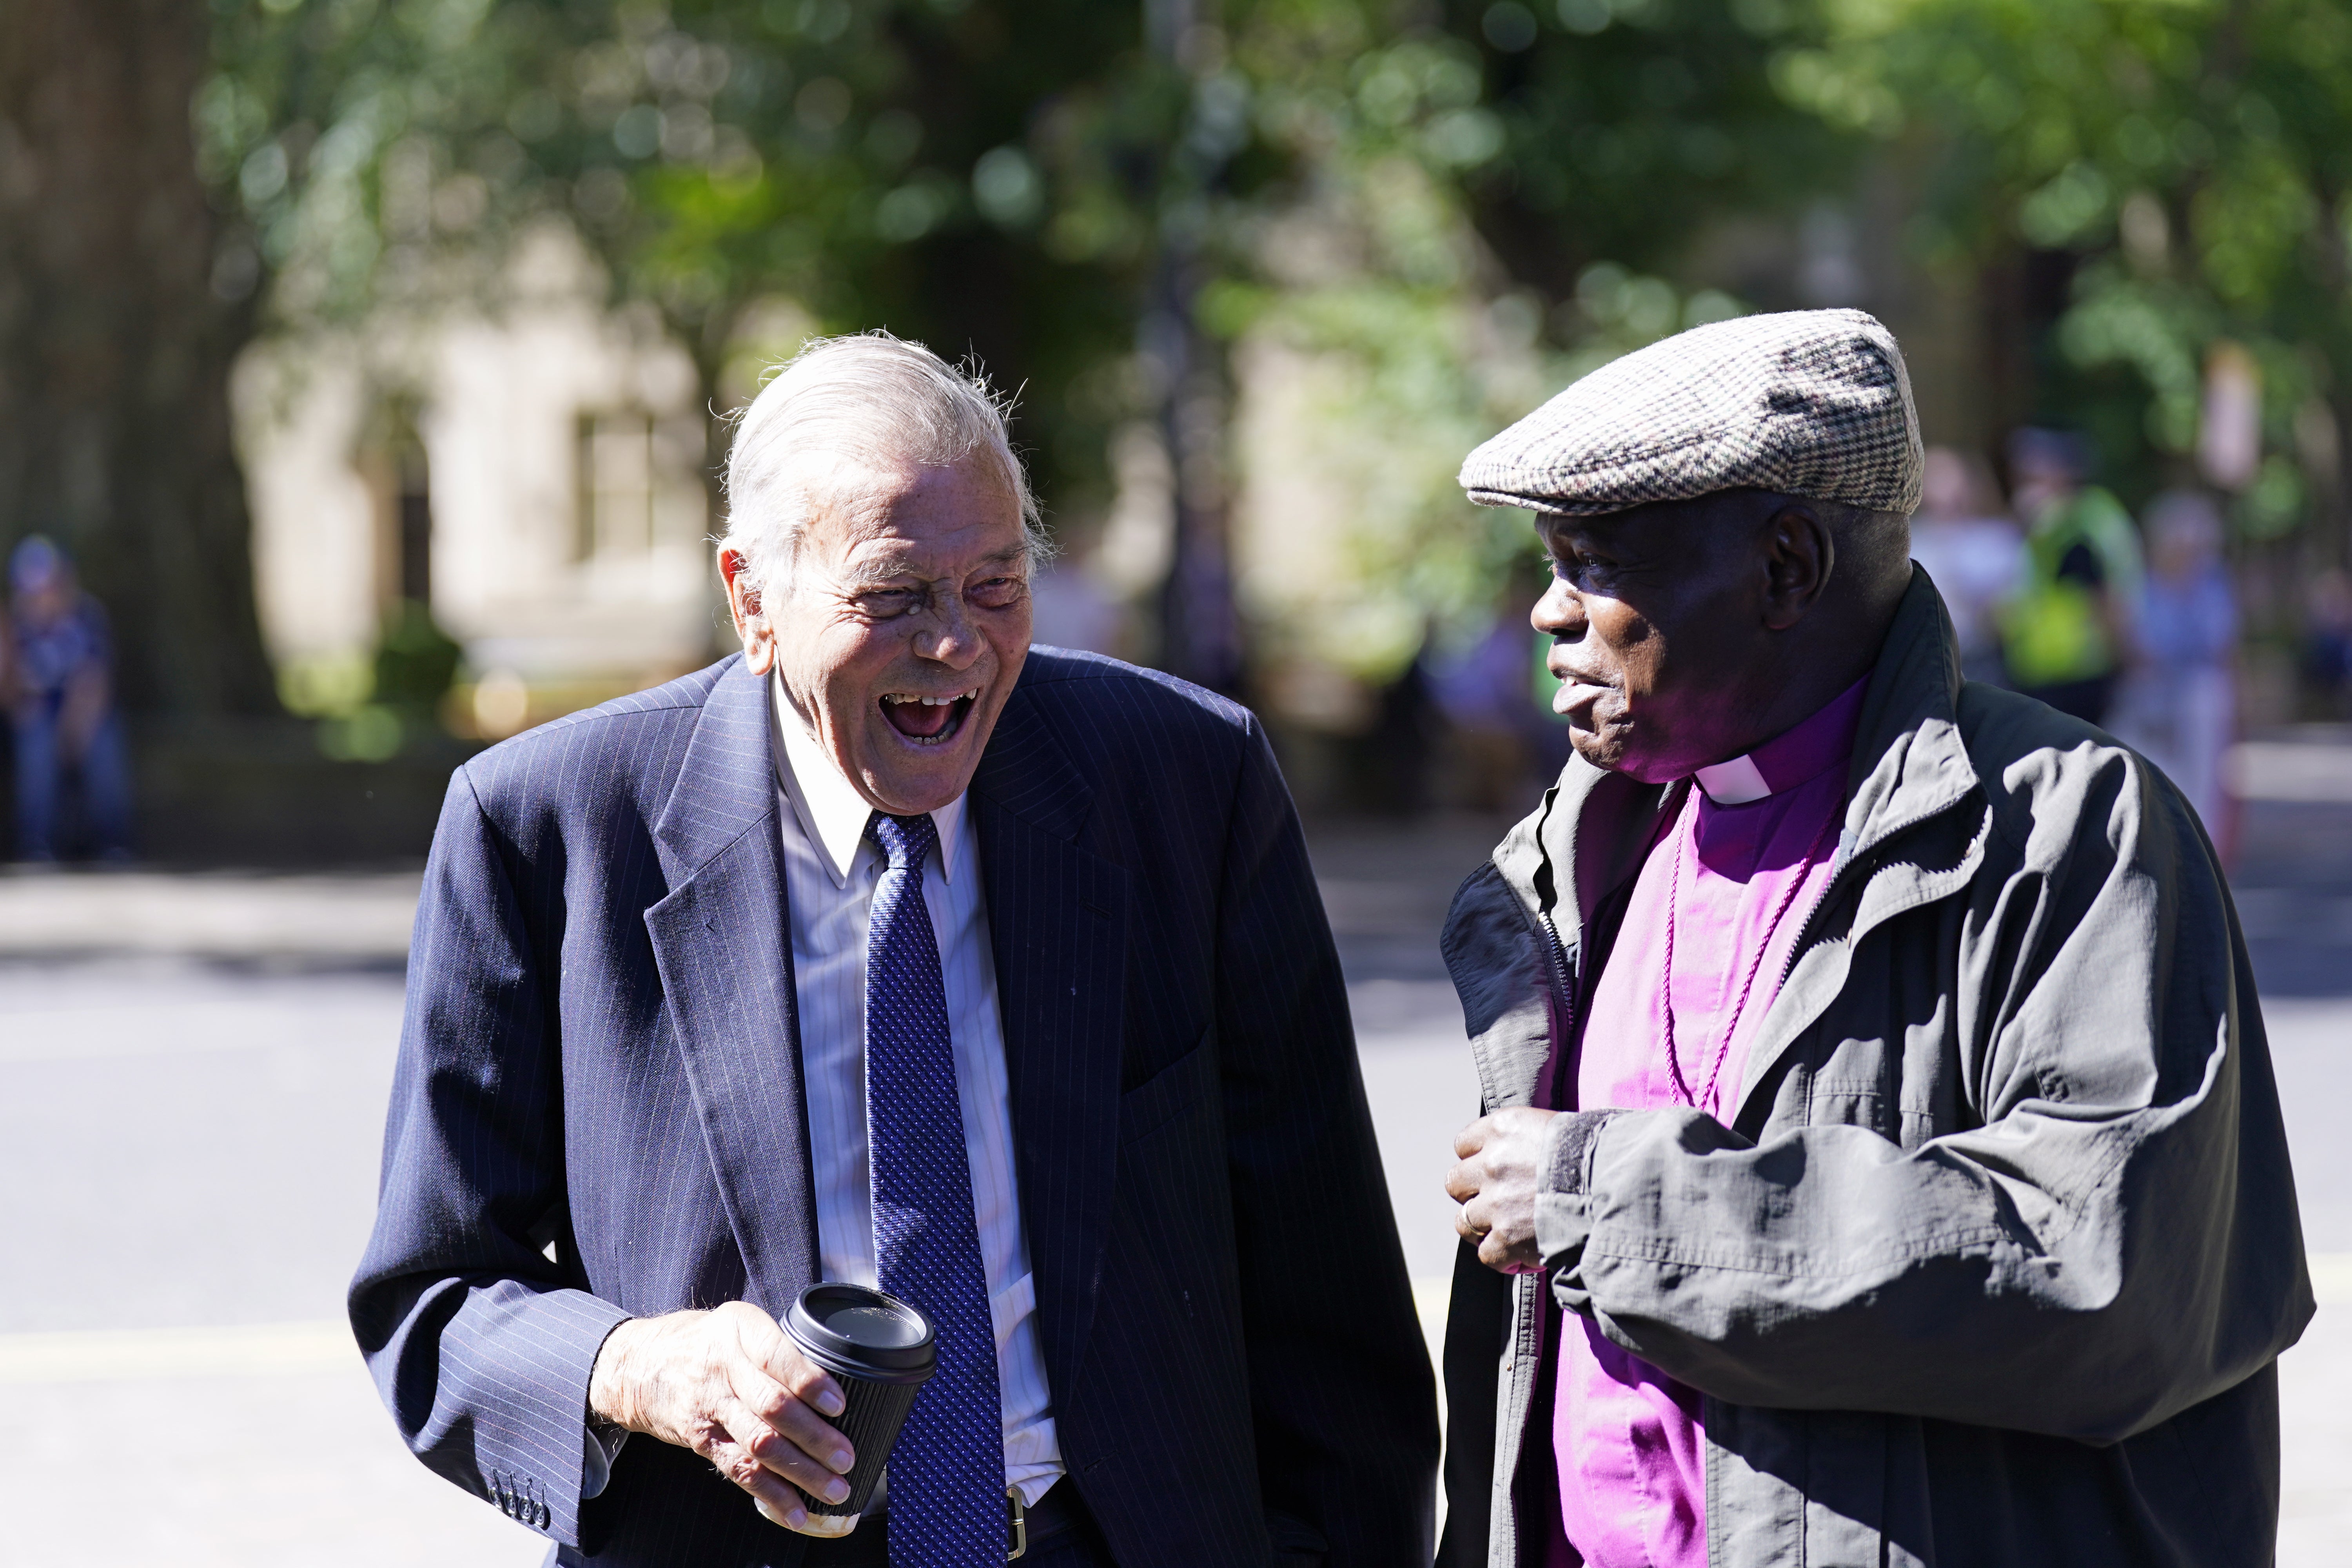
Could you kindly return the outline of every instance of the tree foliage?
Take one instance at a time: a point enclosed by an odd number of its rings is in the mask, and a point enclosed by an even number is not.
[[[568,220],[607,266],[616,297],[651,302],[691,353],[713,397],[760,307],[787,297],[827,331],[884,324],[954,355],[969,350],[1027,380],[1024,432],[1048,477],[1087,487],[1099,478],[1104,431],[1123,414],[1121,376],[1160,229],[1206,219],[1193,154],[1211,143],[1216,167],[1247,170],[1252,128],[1222,75],[1186,70],[1146,49],[1139,8],[1063,0],[990,5],[954,0],[221,0],[219,69],[199,105],[208,174],[251,224],[251,260],[226,263],[270,284],[281,321],[483,293],[506,243],[548,216]]]
[[[2257,536],[2294,527],[2305,515],[2305,475],[2343,495],[2341,432],[2352,412],[2352,13],[2335,0],[1832,0],[1819,42],[1775,62],[1783,92],[1826,121],[1911,149],[1920,184],[1912,245],[1922,258],[1983,265],[2021,247],[2066,258],[2073,279],[2043,353],[2037,413],[2095,429],[2115,467],[2145,487],[2184,477],[2198,432],[2202,365],[2219,342],[2243,344],[2263,366],[2267,461],[2239,510],[2242,525]]]
[[[1148,37],[1147,18],[1181,8],[1055,0],[215,0],[217,71],[197,101],[204,171],[239,221],[214,267],[222,291],[265,287],[279,321],[488,293],[504,244],[551,216],[572,224],[605,264],[616,298],[649,302],[692,353],[718,408],[770,302],[789,298],[822,330],[885,324],[1024,381],[1022,432],[1050,501],[1067,512],[1104,499],[1108,437],[1167,393],[1139,328],[1177,254],[1198,280],[1198,325],[1215,341],[1309,356],[1329,465],[1354,465],[1347,551],[1324,580],[1282,592],[1369,626],[1362,673],[1393,669],[1428,613],[1469,615],[1522,539],[1512,520],[1471,512],[1450,483],[1461,449],[1604,357],[1736,310],[1804,302],[1785,265],[1797,215],[1874,179],[1895,191],[1895,252],[1935,287],[1983,288],[1985,317],[2033,378],[2023,413],[2094,429],[2128,491],[2179,477],[2197,431],[2202,363],[2217,342],[2243,343],[2263,367],[2269,460],[2240,510],[2252,532],[2294,528],[2315,493],[2338,496],[2352,399],[2346,183],[2352,167],[2352,14],[2326,0],[1227,0],[1181,37]],[[2026,264],[2064,281],[2050,320],[2020,310],[1998,282]],[[1780,271],[1725,261],[1769,251]]]

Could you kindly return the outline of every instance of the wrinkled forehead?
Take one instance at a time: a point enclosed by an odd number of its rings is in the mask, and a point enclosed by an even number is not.
[[[794,461],[793,482],[804,510],[800,532],[803,553],[838,571],[911,573],[927,577],[957,575],[994,562],[1025,558],[1026,540],[1018,499],[990,455],[976,451],[950,465],[820,454]]]

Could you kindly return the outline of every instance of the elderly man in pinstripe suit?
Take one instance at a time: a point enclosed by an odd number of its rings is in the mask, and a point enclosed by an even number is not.
[[[1429,1561],[1436,1439],[1432,1391],[1356,1065],[1341,977],[1288,797],[1254,717],[1204,691],[1108,659],[1028,647],[1035,508],[987,389],[915,345],[879,333],[813,344],[772,382],[744,418],[729,468],[732,521],[718,556],[745,651],[698,674],[518,737],[467,764],[451,784],[419,912],[376,1230],[352,1290],[352,1320],[389,1408],[425,1463],[553,1540],[551,1563],[971,1568],[1016,1556],[1057,1568],[1290,1564],[1418,1568]],[[776,1315],[818,1279],[875,1283],[920,1304],[939,1326],[941,1361],[891,1453],[887,1492],[850,1531],[808,1504],[845,1495],[841,1388],[781,1334]]]

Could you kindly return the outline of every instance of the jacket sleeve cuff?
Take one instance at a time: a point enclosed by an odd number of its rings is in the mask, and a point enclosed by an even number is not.
[[[1617,1113],[1612,1110],[1567,1112],[1556,1118],[1547,1133],[1541,1187],[1544,1193],[1580,1197],[1587,1190],[1591,1152],[1601,1129]]]
[[[589,1431],[588,1386],[593,1363],[610,1330],[631,1314],[577,1289],[530,1293],[510,1280],[477,1290],[437,1336],[438,1404],[464,1410],[472,1415],[471,1477],[436,1466],[491,1501],[511,1519],[566,1544],[580,1545],[581,1512],[594,1469],[587,1450],[600,1447]]]
[[[627,1429],[605,1420],[586,1408],[583,1398],[583,1464],[578,1499],[583,1503],[601,1495],[609,1485],[612,1468],[631,1435]],[[628,1320],[625,1317],[616,1320],[604,1332],[607,1339],[613,1328]],[[592,1383],[595,1358],[592,1356],[589,1368]],[[596,1354],[601,1357],[602,1342],[600,1339]]]
[[[1579,1272],[1582,1250],[1590,1233],[1590,1205],[1587,1194],[1594,1146],[1601,1131],[1615,1112],[1601,1110],[1566,1113],[1557,1117],[1548,1131],[1535,1208],[1535,1225],[1538,1252],[1557,1300],[1566,1310],[1583,1310],[1589,1304],[1589,1294],[1583,1289]]]

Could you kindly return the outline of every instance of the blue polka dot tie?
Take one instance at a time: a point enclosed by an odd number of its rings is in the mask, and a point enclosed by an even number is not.
[[[893,1568],[1002,1568],[1006,1552],[1005,1469],[994,1335],[977,1232],[940,954],[923,889],[923,867],[938,837],[930,816],[898,817],[876,813],[867,833],[889,858],[870,905],[865,997],[866,1072],[875,1239],[880,1288],[919,1306],[936,1325],[938,1368],[920,1391],[889,1458],[888,1542]]]

